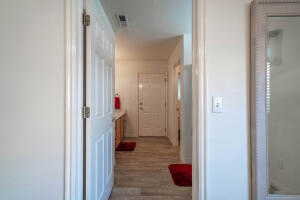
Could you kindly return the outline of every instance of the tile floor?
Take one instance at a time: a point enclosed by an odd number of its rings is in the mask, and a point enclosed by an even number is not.
[[[109,200],[191,200],[192,187],[179,187],[174,185],[168,169],[168,164],[179,163],[179,148],[172,146],[168,138],[162,137],[141,137],[139,138],[128,138],[124,140],[138,142],[134,152],[116,152],[115,182],[112,194]]]

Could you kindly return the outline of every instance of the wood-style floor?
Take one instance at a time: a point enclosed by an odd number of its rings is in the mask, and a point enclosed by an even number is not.
[[[164,137],[143,137],[141,138],[135,138],[125,139],[128,141],[134,141],[138,143],[134,152],[116,152],[115,181],[113,191],[110,200],[191,200],[192,187],[179,187],[174,185],[168,169],[168,164],[179,163],[179,148],[173,147],[168,139]]]

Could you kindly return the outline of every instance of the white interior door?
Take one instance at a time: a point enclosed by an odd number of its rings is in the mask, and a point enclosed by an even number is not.
[[[166,136],[166,74],[139,74],[139,136]]]
[[[86,122],[86,176],[86,192],[87,200],[108,200],[113,184],[113,173],[114,125],[112,121],[113,117],[113,107],[114,69],[114,33],[102,7],[99,0],[86,0],[86,11],[90,16],[90,24],[87,28],[87,55],[86,94],[87,104],[90,108],[90,116]]]

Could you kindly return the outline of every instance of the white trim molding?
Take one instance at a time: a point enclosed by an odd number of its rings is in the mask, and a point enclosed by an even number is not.
[[[65,113],[65,177],[64,200],[82,200],[82,119],[81,115],[82,99],[82,34],[81,29],[83,2],[82,0],[65,0],[65,24],[66,66],[65,76],[66,80],[65,91],[66,92],[65,101],[66,108]]]
[[[206,163],[206,127],[207,105],[206,99],[207,94],[206,89],[206,73],[205,50],[205,4],[206,0],[193,0],[193,64],[192,62],[193,68],[193,200],[206,200],[206,169],[205,171]]]

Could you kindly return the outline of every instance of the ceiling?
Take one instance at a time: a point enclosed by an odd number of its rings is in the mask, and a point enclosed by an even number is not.
[[[191,33],[192,23],[192,0],[101,0],[103,6],[112,24],[117,36],[116,41],[117,45],[116,50],[116,55],[117,59],[168,59],[178,40],[178,36],[182,35],[186,33]],[[119,28],[116,18],[117,14],[125,15],[128,19],[128,26],[124,28]]]

